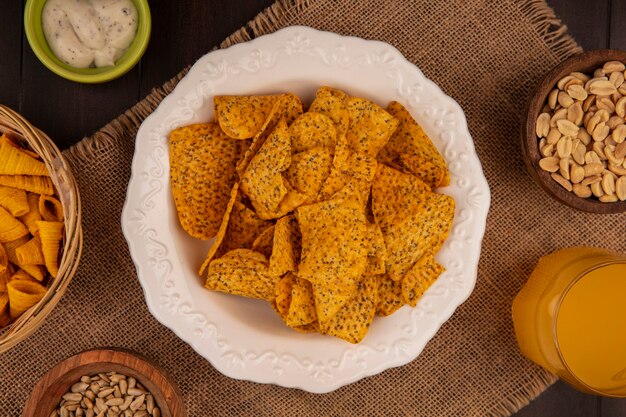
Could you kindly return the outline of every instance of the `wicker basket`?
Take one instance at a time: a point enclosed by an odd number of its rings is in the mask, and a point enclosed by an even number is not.
[[[59,198],[62,204],[65,221],[65,230],[58,276],[49,283],[47,293],[39,302],[24,313],[14,322],[2,331],[0,335],[0,353],[10,349],[33,333],[43,322],[62,297],[77,269],[82,252],[83,239],[81,221],[81,202],[78,188],[67,162],[57,147],[47,135],[32,125],[16,112],[0,104],[0,133],[5,132],[11,135],[15,139],[19,140],[28,148],[40,155],[49,172]]]

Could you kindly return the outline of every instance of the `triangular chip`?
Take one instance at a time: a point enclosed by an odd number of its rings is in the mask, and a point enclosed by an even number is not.
[[[421,184],[417,178],[400,173],[387,167],[379,169],[372,188],[372,207],[376,221],[381,226],[387,250],[386,271],[393,280],[400,280],[427,251],[437,252],[446,238],[451,227],[454,215],[455,205],[454,199],[449,196],[427,191],[428,187]]]
[[[215,114],[216,120],[224,133],[231,138],[236,139],[246,139],[251,138],[260,132],[263,125],[268,118],[275,102],[281,96],[275,95],[267,96],[215,96],[214,100]]]
[[[269,301],[274,301],[275,297],[275,288],[281,278],[269,273],[269,265],[267,259],[261,254],[248,249],[235,249],[225,254],[222,258],[214,259],[209,265],[205,287],[211,290],[253,298],[263,299]]]
[[[310,282],[292,275],[293,279],[292,284],[292,288],[290,302],[288,312],[285,318],[285,323],[292,328],[299,328],[315,322],[317,318],[314,293]]]
[[[39,230],[39,236],[41,240],[42,250],[44,257],[46,267],[51,276],[56,278],[58,274],[58,267],[60,242],[63,236],[63,232],[64,226],[62,222],[55,222],[39,221],[37,223]]]
[[[383,162],[392,166],[400,161],[400,155],[404,154],[409,155],[414,155],[429,161],[435,166],[440,168],[444,173],[440,183],[436,186],[444,186],[449,185],[450,178],[445,161],[437,149],[418,123],[413,118],[409,112],[399,102],[391,102],[386,110],[401,122],[399,126],[379,154],[379,159]]]
[[[363,275],[367,261],[367,248],[364,243],[366,236],[366,220],[362,205],[357,196],[353,196],[349,198],[337,199],[300,207],[296,210],[296,214],[302,235],[302,251],[301,260],[298,270],[298,276],[309,280],[312,284],[325,287],[350,286]]]
[[[255,239],[252,244],[251,249],[257,252],[261,253],[269,259],[272,254],[274,234],[275,225],[270,225],[261,232]]]
[[[275,297],[274,304],[276,312],[284,319],[288,312],[291,302],[291,296],[294,276],[290,274],[286,274],[277,284],[275,290]]]
[[[0,175],[10,175],[49,176],[48,172],[44,163],[23,152],[19,149],[5,142],[1,142],[0,145]]]
[[[365,204],[369,199],[370,192],[372,183],[376,173],[378,164],[375,157],[357,153],[351,152],[348,158],[346,171],[343,174],[345,179],[343,187],[334,194],[331,198],[337,198],[342,195],[358,194],[362,203]]]
[[[365,275],[376,275],[385,273],[385,263],[387,256],[385,243],[383,235],[379,225],[367,222],[367,240],[368,244],[367,263],[365,271]]]
[[[345,135],[347,131],[349,122],[349,116],[346,104],[347,94],[340,90],[327,87],[321,87],[316,91],[316,95],[308,111],[320,113],[332,119],[335,125],[337,136]]]
[[[423,157],[411,154],[401,154],[400,158],[403,164],[410,173],[418,177],[432,188],[437,188],[442,182],[447,171],[442,167],[437,165],[430,160],[423,158]]]
[[[32,193],[27,193],[28,212],[22,216],[19,217],[19,220],[23,222],[29,231],[33,235],[38,235],[38,228],[35,222],[42,220],[39,210],[39,195]]]
[[[263,125],[259,133],[256,134],[252,142],[241,159],[237,164],[236,170],[239,175],[243,175],[252,159],[263,145],[268,137],[274,130],[278,123],[282,120],[288,125],[300,115],[302,114],[302,102],[298,97],[292,94],[281,94],[274,104],[270,113],[267,119]]]
[[[320,328],[324,328],[343,306],[354,297],[358,287],[357,281],[355,279],[351,284],[345,285],[330,286],[312,285],[313,294],[315,300],[316,314]]]
[[[38,206],[39,211],[41,216],[43,220],[47,221],[56,222],[60,222],[64,220],[63,208],[61,202],[57,199],[51,196],[41,195],[39,199]]]
[[[402,294],[405,302],[415,308],[418,301],[429,287],[434,283],[441,273],[446,269],[438,263],[436,261],[431,253],[427,253],[418,261],[404,277],[402,281]]]
[[[310,111],[303,114],[293,121],[289,128],[291,136],[292,150],[293,153],[299,153],[317,147],[323,147],[331,149],[335,147],[337,135],[335,125],[332,119],[320,113]]]
[[[320,147],[315,147],[291,156],[291,164],[287,170],[283,174],[289,183],[295,190],[308,196],[308,201],[313,202],[320,190],[324,182],[330,173],[333,159],[333,155],[330,148]]]
[[[29,209],[28,205],[26,191],[19,189],[10,187],[0,186],[0,206],[4,207],[12,216],[17,217],[21,216],[27,213]]]
[[[348,142],[352,151],[375,157],[379,151],[386,143],[399,124],[399,121],[379,106],[371,101],[363,98],[351,97],[347,99],[347,107],[350,119],[348,130],[346,134]]]
[[[227,137],[216,124],[197,124],[178,128],[171,132],[169,140],[170,152],[170,182],[180,224],[187,233],[196,238],[207,240],[216,235],[230,198],[230,192],[236,180],[235,165],[241,153],[240,141],[235,141]]]
[[[419,209],[420,205],[425,199],[431,188],[417,177],[402,173],[385,165],[379,164],[371,189],[372,193],[372,209],[377,223],[384,227],[398,223],[404,220],[408,214]]]
[[[287,187],[281,173],[287,169],[291,162],[291,142],[286,121],[282,119],[251,161],[243,175],[241,183],[241,189],[249,198],[260,218],[269,219],[281,217],[279,209],[279,204],[288,192]]]
[[[342,134],[338,136],[336,145],[334,151],[334,155],[331,169],[328,176],[324,182],[318,196],[317,201],[324,201],[329,199],[342,188],[343,188],[348,180],[345,173],[348,171],[350,163],[349,159],[351,154],[349,144],[345,134]]]
[[[202,276],[211,261],[215,257],[219,257],[218,252],[222,246],[224,238],[226,236],[231,214],[238,197],[239,184],[235,183],[231,191],[230,197],[224,214],[221,221],[220,226],[213,242],[206,256],[204,261],[199,270],[199,275]]]
[[[402,292],[403,281],[393,281],[387,274],[377,275],[378,285],[378,303],[376,309],[377,314],[381,316],[387,316],[392,314],[404,305],[405,301]]]
[[[320,328],[322,333],[338,337],[354,344],[361,342],[367,333],[375,315],[378,302],[378,282],[375,276],[369,276],[359,283],[358,289],[355,297],[339,310],[336,315],[326,323],[320,323]]]
[[[15,240],[21,237],[28,235],[28,230],[25,225],[14,217],[4,208],[0,206],[0,242],[5,243]]]
[[[0,185],[8,186],[39,194],[54,195],[53,183],[49,177],[37,176],[15,175],[0,175]]]
[[[281,276],[290,271],[295,271],[300,260],[301,248],[301,236],[297,220],[294,215],[290,215],[281,218],[276,223],[274,227],[272,254],[270,260],[270,273]]]
[[[7,290],[9,299],[10,313],[11,318],[15,319],[22,315],[27,310],[39,302],[44,296],[47,290],[41,285],[32,281],[19,279],[21,280],[12,280],[7,285]]]

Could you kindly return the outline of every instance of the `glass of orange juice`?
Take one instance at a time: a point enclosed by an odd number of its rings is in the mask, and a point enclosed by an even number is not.
[[[526,284],[513,301],[512,314],[516,337],[521,351],[525,356],[581,391],[593,394],[614,397],[626,397],[626,255],[602,249],[585,247],[575,247],[560,250],[541,258]]]

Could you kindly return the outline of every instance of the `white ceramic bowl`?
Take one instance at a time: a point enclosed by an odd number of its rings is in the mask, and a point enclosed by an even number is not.
[[[462,109],[390,45],[296,26],[287,28],[243,44],[212,52],[200,58],[176,88],[144,122],[138,132],[130,182],[122,218],[122,225],[150,311],[162,323],[171,329],[224,374],[234,378],[298,388],[317,393],[329,392],[346,384],[414,360],[440,327],[473,290],[490,197],[489,190],[473,145]],[[173,129],[187,124],[211,121],[213,117],[213,96],[221,94],[263,94],[285,92],[297,93],[308,106],[318,86],[335,86],[353,95],[367,97],[385,107],[392,99],[402,102],[422,126],[446,159],[451,173],[451,185],[439,191],[454,196],[457,206],[451,234],[436,258],[447,269],[420,301],[416,308],[404,307],[390,317],[375,319],[367,336],[358,346],[339,339],[315,334],[300,334],[286,327],[267,303],[208,291],[196,272],[210,245],[190,237],[179,227],[169,183],[168,133]]]

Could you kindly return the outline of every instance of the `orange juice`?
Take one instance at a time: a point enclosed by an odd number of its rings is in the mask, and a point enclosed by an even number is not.
[[[538,364],[580,390],[594,394],[617,397],[626,397],[626,256],[602,249],[577,247],[561,250],[540,259],[528,281],[513,301],[513,321],[517,340],[523,354]]]

